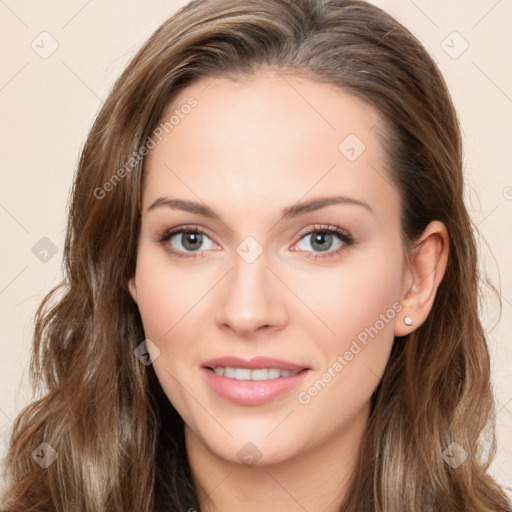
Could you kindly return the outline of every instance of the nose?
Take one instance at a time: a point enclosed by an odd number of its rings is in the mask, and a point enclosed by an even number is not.
[[[287,321],[287,312],[285,306],[285,292],[283,283],[277,278],[273,270],[269,268],[264,252],[254,261],[249,263],[237,254],[234,255],[233,267],[223,281],[218,300],[218,306],[216,310],[216,321],[218,326],[223,329],[229,329],[240,337],[247,337],[257,332],[282,329]]]

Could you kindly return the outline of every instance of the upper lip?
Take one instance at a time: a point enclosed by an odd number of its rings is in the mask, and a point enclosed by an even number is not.
[[[226,356],[208,360],[203,362],[203,366],[212,368],[219,367],[245,368],[248,369],[278,369],[294,371],[299,371],[307,368],[307,367],[287,361],[264,356],[260,356],[248,359],[245,359],[233,356]]]

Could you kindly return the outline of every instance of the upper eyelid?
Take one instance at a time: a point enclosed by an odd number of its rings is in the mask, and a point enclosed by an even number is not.
[[[321,232],[326,231],[334,234],[343,235],[352,238],[351,232],[346,229],[341,227],[328,224],[322,224],[316,223],[312,225],[302,229],[297,235],[300,239],[304,236],[317,232]]]

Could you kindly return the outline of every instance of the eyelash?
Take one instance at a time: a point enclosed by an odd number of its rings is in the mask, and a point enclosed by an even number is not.
[[[335,226],[317,224],[298,233],[299,239],[297,243],[307,236],[314,233],[321,234],[332,234],[342,241],[343,245],[335,251],[326,251],[325,255],[318,252],[310,251],[296,251],[308,253],[305,257],[316,259],[322,259],[335,256],[345,249],[354,245],[355,241],[349,232]],[[165,231],[157,236],[156,242],[163,246],[167,252],[177,259],[184,258],[194,258],[201,257],[197,254],[188,254],[181,251],[177,251],[170,248],[166,244],[175,234],[196,233],[203,234],[210,238],[204,229],[201,226],[191,225],[189,226],[182,226]]]

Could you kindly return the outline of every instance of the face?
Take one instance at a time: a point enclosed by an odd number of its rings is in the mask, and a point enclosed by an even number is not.
[[[404,264],[399,227],[400,196],[386,179],[383,149],[376,133],[381,116],[362,101],[327,84],[262,71],[238,83],[225,79],[201,80],[181,91],[164,117],[163,123],[178,109],[172,129],[162,130],[146,160],[142,220],[135,277],[129,281],[130,291],[139,308],[156,375],[170,401],[185,421],[187,435],[222,460],[240,462],[247,455],[268,464],[285,461],[359,429],[369,415],[370,399],[382,375],[393,344],[403,282]]]

